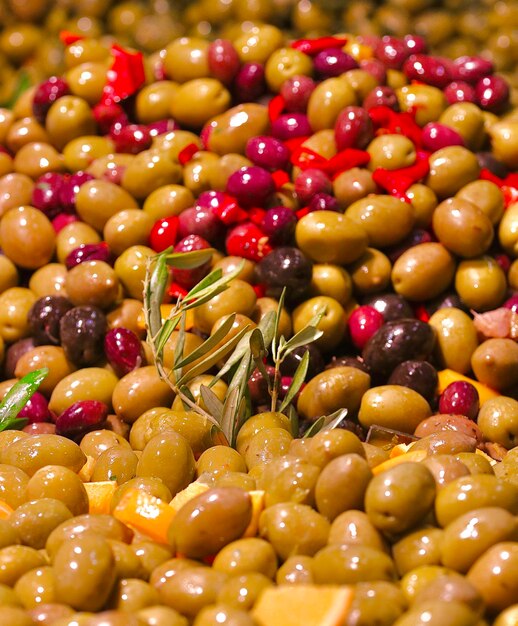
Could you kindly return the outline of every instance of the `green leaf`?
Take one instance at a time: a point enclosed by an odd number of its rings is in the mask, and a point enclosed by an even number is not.
[[[321,431],[326,431],[331,430],[337,427],[342,420],[346,418],[348,410],[344,408],[336,411],[329,415],[324,417],[324,424]]]
[[[287,411],[289,419],[290,419],[291,433],[294,438],[299,438],[299,417],[297,412],[294,406],[291,403],[288,407]]]
[[[203,373],[215,363],[226,355],[240,340],[248,332],[248,326],[246,326],[225,345],[221,347],[183,375],[181,379],[176,383],[180,385],[184,384],[190,380]]]
[[[310,325],[303,328],[286,342],[280,349],[284,358],[290,353],[297,348],[306,345],[315,341],[323,335],[323,331]]]
[[[275,322],[276,314],[274,311],[270,311],[264,315],[259,322],[257,327],[261,332],[263,337],[263,341],[266,349],[269,349],[275,336]]]
[[[209,248],[201,250],[196,250],[189,252],[182,252],[169,254],[165,257],[167,265],[178,269],[194,269],[210,261],[215,251],[213,248]]]
[[[277,309],[275,313],[275,319],[273,335],[272,346],[272,353],[274,360],[277,360],[277,356],[279,345],[277,341],[280,319],[284,303],[285,298],[286,288],[284,287],[282,291],[281,295],[279,299]]]
[[[216,281],[220,280],[223,275],[222,269],[216,269],[206,276],[189,291],[185,297],[185,300],[189,300],[195,296],[201,291],[213,285]]]
[[[177,364],[175,367],[182,368],[200,358],[206,354],[211,350],[227,336],[235,321],[236,314],[235,313],[228,316],[222,324],[213,335],[212,335],[197,348]]]
[[[166,265],[166,257],[163,252],[154,259],[155,265],[153,270],[151,271],[152,261],[148,261],[148,273],[151,272],[149,280],[146,281],[145,296],[146,304],[145,309],[148,327],[149,332],[152,340],[158,335],[162,326],[161,306],[165,292],[168,279],[168,273]]]
[[[28,401],[37,390],[49,372],[49,368],[42,368],[29,373],[17,382],[13,386],[7,393],[0,404],[0,431],[8,429],[13,429],[22,428],[27,422],[24,418],[16,418]]]
[[[266,354],[264,339],[260,329],[256,327],[252,331],[249,342],[252,358],[257,361],[258,360],[262,360]]]
[[[303,436],[303,438],[310,438],[316,435],[323,428],[325,420],[325,419],[324,415],[315,421],[306,431]]]
[[[186,411],[192,411],[192,407],[184,400],[186,399],[195,404],[196,402],[194,397],[190,389],[185,385],[178,388],[180,398]]]
[[[184,301],[191,304],[191,300],[195,295],[198,303],[199,303],[200,299],[209,300],[217,294],[214,292],[220,293],[226,289],[230,281],[237,277],[244,267],[244,261],[242,261],[240,265],[232,272],[225,274],[219,269],[210,274],[197,285],[185,296]],[[217,274],[218,278],[214,278],[213,274]]]
[[[290,404],[304,382],[307,372],[309,364],[309,351],[306,351],[303,356],[293,376],[292,380],[285,397],[279,409],[282,413]]]
[[[200,393],[204,403],[208,411],[220,424],[223,416],[223,410],[224,406],[220,399],[216,395],[211,389],[204,385],[200,385]]]
[[[32,83],[30,76],[26,71],[23,70],[19,72],[19,77],[17,83],[14,88],[10,96],[7,101],[0,105],[3,108],[12,109],[20,97],[25,91],[31,87]]]
[[[177,364],[182,360],[185,343],[185,337],[186,313],[182,312],[180,320],[180,327],[178,333],[177,339],[174,352],[174,376],[175,380],[181,379],[182,374],[182,366]]]
[[[221,422],[221,428],[226,437],[229,442],[232,442],[235,417],[238,408],[240,392],[239,387],[236,386],[230,389],[225,401],[223,411]]]
[[[180,320],[180,316],[177,315],[173,318],[165,321],[156,338],[155,348],[156,358],[161,361],[163,350],[167,342],[176,328]]]

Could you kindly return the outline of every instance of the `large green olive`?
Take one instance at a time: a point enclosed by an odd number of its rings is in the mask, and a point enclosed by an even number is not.
[[[518,595],[518,541],[497,543],[484,552],[468,571],[467,578],[479,591],[489,612],[501,611],[514,604]]]
[[[499,242],[507,253],[514,257],[518,255],[518,203],[512,203],[505,212],[500,222],[498,233]]]
[[[341,341],[345,335],[346,323],[346,313],[343,307],[338,301],[331,297],[323,296],[316,296],[305,301],[295,308],[292,314],[293,328],[293,332],[297,333],[307,326],[312,319],[322,311],[322,316],[316,327],[324,333],[315,341],[315,345],[324,350],[330,350],[336,347]]]
[[[10,464],[1,463],[0,466],[0,499],[13,508],[17,507],[21,504],[26,501],[27,497],[26,493],[29,477],[25,471]],[[3,452],[3,449],[0,449],[0,456]]]
[[[270,506],[278,503],[290,501],[313,506],[315,501],[315,488],[320,470],[319,466],[304,462],[297,462],[288,464],[284,464],[284,460],[282,456],[278,460],[282,465],[278,467],[275,460],[267,465],[263,474],[262,480],[265,492],[265,506]]]
[[[253,435],[245,447],[243,454],[247,467],[249,470],[256,466],[271,462],[274,459],[282,456],[288,452],[290,444],[293,438],[290,432],[280,426],[276,428],[265,428]]]
[[[61,501],[74,516],[86,514],[89,508],[89,502],[87,493],[83,483],[77,474],[66,466],[48,464],[36,471],[31,477],[26,487],[26,496],[28,500],[35,500],[39,498],[50,498]]]
[[[273,586],[272,580],[263,574],[256,572],[249,572],[244,574],[233,576],[226,581],[222,587],[218,595],[218,601],[228,606],[246,610],[251,609],[264,589]]]
[[[355,290],[362,295],[367,295],[382,291],[389,285],[391,278],[391,271],[392,267],[389,258],[382,252],[374,248],[367,248],[364,254],[348,268]]]
[[[36,607],[42,604],[56,603],[55,586],[55,576],[53,568],[48,566],[44,566],[32,569],[19,578],[14,588],[15,592],[22,601],[24,606],[28,609]]]
[[[311,75],[312,71],[312,63],[310,58],[306,55],[298,50],[292,48],[284,47],[278,49],[272,53],[265,65],[265,75],[268,86],[273,92],[278,92],[285,80],[297,75]]]
[[[430,156],[430,171],[426,180],[426,184],[430,187],[439,198],[447,198],[456,194],[462,187],[478,178],[480,169],[476,156],[469,150],[461,146],[450,146],[439,149]]]
[[[0,549],[0,583],[10,586],[14,585],[20,577],[32,569],[46,565],[45,557],[40,552],[33,548],[21,545],[13,545]]]
[[[119,580],[110,598],[110,606],[118,610],[133,613],[145,607],[158,604],[160,600],[158,592],[155,588],[148,583],[142,580],[134,578],[128,578]]]
[[[431,473],[424,465],[417,463],[402,463],[375,476],[369,483],[365,496],[365,510],[374,526],[384,532],[391,534],[400,533],[410,529],[423,520],[433,507],[436,489],[434,479]]]
[[[518,134],[518,122],[515,120],[502,120],[492,125],[489,129],[489,134],[491,139],[494,156],[509,167],[513,169],[518,166],[518,159],[513,148]]]
[[[449,368],[462,374],[468,373],[471,368],[471,358],[478,345],[477,332],[472,320],[465,312],[455,307],[438,309],[431,317],[429,323],[436,331],[437,342],[436,347],[436,355],[442,367]]]
[[[424,84],[412,84],[400,87],[396,90],[396,94],[401,110],[406,111],[410,110],[415,111],[415,120],[421,127],[430,122],[436,121],[447,106],[447,101],[442,91],[435,87]]]
[[[189,127],[199,128],[211,118],[226,111],[231,99],[230,94],[220,81],[213,78],[198,78],[186,82],[179,86],[172,95],[170,103],[170,110],[173,117],[180,123]]]
[[[305,555],[312,556],[326,545],[330,526],[326,519],[309,506],[295,503],[289,502],[287,503],[280,503],[267,508],[261,514],[259,520],[259,535],[271,543],[280,559],[285,560],[292,555]]]
[[[503,194],[499,187],[493,182],[484,180],[478,180],[470,183],[457,192],[456,197],[468,201],[478,207],[489,219],[493,225],[498,224],[500,221],[504,212],[504,201]]]
[[[318,84],[311,94],[308,104],[307,113],[309,122],[313,130],[317,131],[334,127],[337,117],[341,110],[348,106],[356,104],[356,95],[352,87],[346,81],[339,77],[333,77],[325,80]]]
[[[363,457],[356,454],[344,454],[329,462],[323,469],[317,481],[315,489],[315,498],[318,511],[332,521],[342,512],[352,509],[358,509],[362,507],[366,488],[372,477],[372,472],[367,462]]]
[[[213,118],[209,123],[210,130],[206,141],[208,149],[220,155],[231,153],[244,154],[247,142],[252,137],[265,134],[269,126],[269,118],[267,109],[264,105],[253,103],[244,103],[231,108],[225,112]]]
[[[515,541],[518,537],[518,523],[515,516],[505,509],[494,507],[488,507],[471,510],[456,518],[445,527],[440,548],[441,560],[444,565],[462,573],[467,572],[472,565],[487,550],[496,543],[503,541]]]
[[[412,141],[403,135],[387,133],[375,137],[368,145],[367,150],[371,158],[368,165],[369,169],[372,171],[379,167],[390,170],[395,170],[413,165],[415,161],[416,157],[415,145]]]
[[[138,611],[136,615],[139,620],[147,626],[188,626],[188,620],[177,611],[169,607],[161,605],[155,605],[153,606],[144,608]]]
[[[102,536],[85,535],[64,541],[56,553],[54,561],[54,569],[56,576],[56,596],[57,600],[68,604],[77,610],[85,610],[96,611],[102,608],[111,592],[115,581],[114,558],[109,544]]]
[[[312,271],[312,275],[310,289],[310,296],[326,296],[338,301],[341,306],[345,307],[351,298],[352,290],[352,283],[351,278],[345,269],[339,266],[331,264],[314,264]]]
[[[437,296],[447,289],[453,280],[456,265],[453,255],[440,243],[428,242],[413,246],[404,251],[395,262],[392,271],[391,278],[395,291],[409,301],[423,301]]]
[[[277,412],[266,412],[253,415],[240,427],[236,441],[236,449],[243,456],[253,436],[263,429],[282,428],[291,433],[291,427],[290,420],[283,413]]]
[[[194,317],[195,323],[198,329],[208,334],[210,333],[215,323],[224,316],[234,313],[238,313],[249,317],[252,315],[256,302],[256,295],[251,285],[244,281],[239,279],[234,279],[229,285],[227,290],[221,294],[217,295],[207,302],[194,309]]]
[[[345,216],[353,221],[367,232],[369,245],[375,248],[387,247],[399,243],[410,233],[415,221],[414,208],[410,203],[403,202],[397,198],[387,195],[369,195],[368,197],[358,200],[350,205],[345,212]]]
[[[210,555],[215,554],[226,545],[242,536],[251,520],[252,512],[252,502],[248,493],[238,488],[228,487],[211,489],[190,500],[178,511],[169,529],[169,540],[179,552],[191,558],[199,558]]]
[[[508,449],[514,448],[516,444],[516,440],[518,436],[518,403],[515,399],[504,396],[499,396],[491,399],[484,402],[477,417],[477,423],[485,439],[492,442],[498,443]]]
[[[374,387],[365,392],[362,398],[358,416],[360,423],[367,428],[376,424],[392,429],[412,434],[420,423],[431,415],[431,409],[427,401],[418,393],[411,388],[398,385],[383,385],[385,386]]]
[[[72,518],[72,514],[66,506],[59,500],[51,498],[39,498],[41,499],[29,501],[19,506],[9,518],[11,524],[18,534],[23,544],[38,549],[44,548],[47,539],[50,533],[61,523]]]
[[[355,592],[344,626],[391,626],[407,607],[407,602],[402,592],[395,584],[385,581],[373,581],[371,582],[360,582],[355,585]]]
[[[375,581],[379,580],[390,581],[396,580],[396,571],[392,559],[386,554],[372,548],[364,546],[328,545],[315,554],[312,565],[312,569],[315,580],[318,584],[353,584],[365,581]]]
[[[304,419],[315,420],[322,415],[327,415],[338,409],[345,408],[353,414],[358,410],[363,396],[370,386],[370,375],[355,367],[344,366],[327,370],[312,378],[302,391],[297,404],[297,409]]]
[[[455,289],[465,305],[479,312],[490,310],[499,307],[505,298],[507,285],[506,275],[493,257],[483,256],[476,259],[464,260],[459,263],[455,277]]]
[[[139,208],[136,201],[130,194],[118,185],[105,180],[91,180],[82,185],[79,190],[76,197],[76,202],[77,210],[82,220],[101,233],[107,221],[114,215],[122,210]]]
[[[474,509],[489,507],[499,507],[507,510],[516,516],[518,510],[518,487],[487,473],[461,477],[449,483],[438,491],[435,503],[435,515],[439,524],[444,527],[460,516]]]
[[[480,617],[463,603],[455,601],[434,600],[418,604],[395,621],[394,626],[477,626]]]
[[[402,576],[416,567],[427,565],[439,565],[441,562],[441,548],[443,544],[443,531],[439,529],[426,527],[412,532],[405,536],[392,546],[392,555],[396,565],[399,574]]]
[[[453,602],[460,602],[466,605],[479,615],[484,611],[483,601],[481,596],[477,589],[463,576],[453,571],[452,573],[437,577],[422,588],[416,596],[413,605],[416,606],[434,600]]]
[[[262,539],[254,537],[250,537],[233,541],[222,548],[217,555],[213,563],[214,569],[236,576],[253,572],[258,572],[270,578],[274,578],[277,570],[277,556],[272,546],[266,541]]]
[[[312,571],[312,566],[313,558],[305,555],[295,555],[288,558],[280,567],[277,572],[276,579],[277,584],[310,584],[314,582]]]
[[[115,480],[119,485],[123,484],[135,476],[138,459],[133,451],[125,448],[112,447],[101,454],[95,463],[91,479],[92,482]]]
[[[444,485],[461,476],[466,476],[470,474],[468,467],[460,460],[454,456],[449,454],[435,454],[424,459],[423,462],[433,475],[436,482],[436,486],[439,490]]]
[[[360,510],[349,510],[343,512],[337,517],[332,522],[328,540],[328,545],[352,545],[367,546],[385,553],[386,550],[384,540],[379,530],[375,528],[366,513]]]
[[[470,102],[459,102],[451,105],[442,113],[438,121],[459,133],[464,140],[466,145],[471,148],[476,148],[481,145],[481,142],[484,138],[484,120],[483,113],[478,106]]]
[[[49,408],[59,415],[75,402],[82,400],[97,400],[105,403],[106,405],[111,406],[112,393],[118,380],[114,373],[104,368],[96,367],[84,368],[76,372],[72,372],[61,379],[55,386],[49,401]]]
[[[336,428],[331,430],[325,430],[321,431],[311,438],[307,450],[307,461],[319,467],[323,468],[333,460],[347,454],[354,454],[364,458],[365,454],[362,443],[356,435],[348,430]]]
[[[188,485],[193,479],[195,471],[195,462],[193,453],[186,439],[174,431],[170,431],[154,436],[146,445],[139,459],[136,471],[137,477],[160,477],[173,496]]]
[[[497,390],[503,390],[510,389],[515,386],[518,381],[518,346],[512,339],[497,339],[489,339],[480,344],[473,353],[471,359],[471,366],[478,380]]]
[[[298,247],[312,260],[319,263],[331,263],[343,265],[356,261],[366,250],[368,243],[368,235],[365,229],[349,218],[339,213],[325,210],[311,212],[299,220],[297,224],[295,234]]]

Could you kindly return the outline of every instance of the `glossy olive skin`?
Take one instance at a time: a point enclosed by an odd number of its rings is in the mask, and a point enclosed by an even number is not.
[[[423,519],[433,507],[436,488],[432,474],[424,465],[412,463],[403,463],[379,474],[372,479],[365,494],[365,511],[374,525],[382,531],[388,533],[401,533],[411,528]]]
[[[252,510],[252,503],[249,494],[242,489],[229,487],[212,489],[194,498],[181,508],[173,520],[168,533],[171,544],[175,546],[178,551],[190,558],[198,558],[217,553],[221,548],[242,535],[251,520]]]
[[[305,555],[312,556],[325,546],[329,532],[329,522],[321,515],[308,506],[294,503],[279,503],[264,510],[259,519],[259,535],[271,543],[280,559],[285,560],[292,555]]]
[[[274,578],[277,570],[277,556],[272,546],[264,540],[256,537],[250,537],[236,540],[226,545],[219,551],[213,564],[214,569],[224,572],[234,576],[255,572],[262,574],[270,579]]]
[[[58,525],[67,520],[71,519],[72,514],[64,504],[59,500],[48,498],[41,498],[38,500],[29,501],[21,505],[15,510],[10,518],[10,522],[18,534],[24,545],[27,545],[36,549],[44,548],[48,536]]]
[[[358,510],[351,509],[342,513],[334,519],[331,525],[328,541],[328,545],[347,545],[366,546],[382,552],[386,552],[387,548],[383,537],[379,530],[375,528],[365,512]]]
[[[380,580],[391,581],[396,579],[396,573],[394,565],[390,557],[386,554],[365,546],[345,546],[331,545],[322,549],[314,556],[312,568],[316,582],[322,584],[353,584],[358,582]]]
[[[371,388],[363,395],[358,415],[359,423],[366,428],[376,424],[392,429],[412,434],[420,423],[431,415],[431,407],[423,396],[409,387],[390,384]]]
[[[407,360],[424,360],[432,353],[436,339],[434,330],[426,323],[413,319],[403,319],[386,322],[369,340],[361,353],[364,361],[373,375],[382,378],[387,378],[396,366]]]
[[[462,374],[468,373],[471,368],[471,358],[479,343],[476,330],[472,320],[466,313],[455,307],[440,309],[433,314],[428,323],[435,329],[437,340],[435,352],[441,366],[452,369]]]
[[[0,583],[13,587],[17,580],[22,576],[35,568],[44,566],[46,563],[44,556],[38,551],[31,547],[20,545],[11,545],[0,550]]]
[[[487,474],[479,474],[460,477],[446,485],[438,492],[435,504],[435,511],[436,519],[443,528],[462,515],[474,509],[489,507],[500,507],[515,515],[518,508],[518,487],[493,475]]]
[[[368,389],[371,381],[370,376],[357,368],[345,366],[324,371],[311,379],[301,392],[297,405],[298,410],[305,419],[316,420],[320,415],[328,414],[340,408],[346,408],[354,414],[358,409],[363,395]]]
[[[431,406],[433,405],[437,391],[438,377],[436,369],[427,361],[417,361],[409,360],[402,363],[396,367],[387,381],[389,385],[399,385],[409,387],[424,397]]]
[[[369,626],[372,624],[379,626],[388,626],[394,623],[397,618],[401,615],[406,608],[407,604],[403,594],[396,585],[385,581],[369,581],[355,584],[355,594],[345,622],[345,626]]]
[[[441,564],[441,548],[443,544],[443,531],[435,528],[425,528],[408,534],[393,545],[392,553],[399,575],[402,576],[408,572],[418,567],[426,565],[437,565]]]
[[[509,339],[489,339],[478,346],[471,356],[471,366],[478,380],[497,390],[505,390],[510,388],[515,385],[518,375],[518,371],[515,360],[518,353],[514,341]]]
[[[508,449],[514,448],[514,443],[517,418],[518,402],[514,399],[503,396],[498,396],[485,402],[481,408],[477,419],[477,423],[486,439],[498,443]]]
[[[346,320],[346,312],[340,303],[332,297],[322,296],[317,296],[307,300],[294,309],[292,316],[294,334],[303,329],[319,311],[324,311],[321,319],[318,325],[318,329],[324,334],[315,341],[316,346],[324,351],[328,351],[336,347],[342,340],[345,334]]]
[[[463,603],[456,601],[435,600],[429,601],[418,604],[398,619],[395,623],[398,626],[421,626],[426,623],[432,626],[475,626],[479,621],[478,615]]]
[[[495,507],[486,507],[472,510],[458,517],[445,527],[443,534],[443,538],[440,546],[441,560],[444,565],[462,573],[466,573],[476,560],[480,557],[492,546],[502,541],[516,540],[518,533],[516,521],[512,514],[504,509]]]
[[[479,312],[490,310],[499,307],[505,299],[506,289],[506,278],[504,272],[492,257],[486,255],[478,258],[461,261],[458,265],[455,277],[455,290],[466,306]]]

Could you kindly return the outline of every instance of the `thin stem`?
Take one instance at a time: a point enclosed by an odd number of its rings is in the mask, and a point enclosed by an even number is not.
[[[275,365],[275,369],[274,376],[271,393],[271,411],[274,412],[277,410],[278,393],[279,389],[280,367],[280,362],[276,360]]]

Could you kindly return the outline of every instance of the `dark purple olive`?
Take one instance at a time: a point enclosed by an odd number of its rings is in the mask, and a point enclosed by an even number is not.
[[[502,77],[497,75],[493,75],[482,78],[475,84],[475,96],[480,107],[491,112],[500,112],[509,102],[510,94],[509,83]]]
[[[462,81],[453,81],[444,88],[444,95],[449,104],[454,104],[458,102],[467,102],[476,103],[476,98],[475,90],[469,83]]]
[[[400,70],[405,60],[413,53],[414,53],[403,40],[389,35],[387,35],[382,37],[375,49],[375,53],[377,58],[384,63],[386,68]]]
[[[60,194],[64,181],[62,174],[55,172],[47,172],[38,178],[35,182],[32,194],[32,206],[42,211],[49,219],[53,219],[61,210],[61,201]]]
[[[329,194],[325,193],[316,193],[311,199],[309,203],[308,208],[310,212],[322,210],[338,212],[340,211],[339,203],[335,197]]]
[[[287,300],[292,301],[300,299],[308,290],[312,275],[312,262],[296,247],[281,247],[275,249],[263,258],[258,264],[256,270],[260,282],[266,286],[266,295],[279,298],[285,287]]]
[[[240,61],[239,56],[232,42],[226,39],[217,39],[209,44],[207,55],[209,68],[211,75],[212,76],[227,85],[231,83],[238,71],[240,66]]]
[[[386,251],[387,255],[393,264],[405,251],[414,246],[423,243],[427,243],[433,241],[433,238],[429,232],[423,229],[414,229],[407,238],[406,238],[398,245]]]
[[[426,302],[425,307],[429,315],[431,315],[441,308],[457,308],[462,310],[469,315],[470,315],[469,307],[467,307],[456,293],[450,293],[446,294],[442,294],[433,300]]]
[[[339,48],[332,48],[323,50],[316,55],[313,60],[314,68],[317,76],[323,79],[339,76],[352,69],[358,68],[358,63],[353,57]]]
[[[509,170],[505,164],[500,161],[490,152],[479,152],[475,154],[480,168],[488,169],[492,173],[497,176],[501,178],[505,178],[509,174]]]
[[[285,169],[289,162],[290,153],[284,144],[274,137],[262,136],[256,136],[248,141],[246,147],[246,156],[256,165],[269,170]]]
[[[151,138],[154,138],[160,135],[164,134],[180,129],[179,124],[175,120],[171,119],[163,119],[147,124],[147,129]]]
[[[332,369],[337,367],[341,367],[345,366],[350,367],[354,367],[366,373],[369,373],[369,370],[365,363],[362,361],[360,357],[356,357],[344,355],[345,356],[333,356],[329,363],[326,365],[325,369]]]
[[[86,172],[81,171],[64,178],[63,184],[60,190],[60,199],[63,210],[71,212],[75,211],[75,201],[76,195],[82,185],[87,182],[94,179],[94,176]]]
[[[395,111],[399,111],[399,103],[395,91],[390,87],[381,85],[376,87],[364,98],[363,107],[367,110],[379,106],[385,106],[390,108]]]
[[[40,123],[44,123],[48,111],[54,102],[59,98],[70,93],[69,85],[63,78],[52,76],[38,85],[33,95],[32,108],[34,116]]]
[[[28,316],[31,332],[35,345],[59,345],[60,341],[60,323],[61,319],[67,312],[73,308],[73,305],[67,298],[59,296],[46,296],[37,300],[30,309]]]
[[[103,429],[108,415],[108,407],[104,402],[93,400],[85,400],[76,402],[69,407],[57,417],[55,424],[56,428],[56,434],[64,436],[72,439],[76,439],[93,430]]]
[[[261,63],[255,62],[249,62],[243,64],[237,73],[234,80],[234,92],[238,101],[245,102],[251,102],[256,100],[262,96],[266,90],[265,72],[264,67]]]
[[[365,149],[372,139],[374,134],[374,127],[366,109],[356,106],[348,106],[341,111],[338,116],[334,127],[336,144],[339,151],[349,148],[354,148]]]
[[[111,261],[111,255],[109,247],[106,242],[99,242],[101,243],[89,244],[82,244],[70,252],[65,259],[65,264],[68,270],[82,263],[89,261],[98,260],[110,263]]]
[[[405,62],[403,66],[403,71],[408,79],[420,81],[439,88],[445,87],[452,79],[451,73],[447,64],[441,59],[424,54],[416,54],[410,56]]]
[[[110,329],[104,338],[104,348],[107,359],[116,374],[120,378],[143,364],[145,358],[143,348],[140,340],[135,333],[128,329],[123,327]]]
[[[359,62],[359,67],[363,70],[372,75],[377,81],[381,86],[385,83],[387,78],[387,74],[386,69],[383,63],[377,59],[373,58],[369,58],[367,59],[361,59]]]
[[[361,303],[371,306],[377,310],[383,315],[386,322],[400,319],[413,317],[413,311],[409,303],[400,295],[389,293],[384,294],[376,294],[368,297]]]
[[[137,154],[151,147],[152,137],[148,127],[142,124],[128,124],[123,126],[115,125],[110,134],[115,146],[117,152],[122,153]]]
[[[48,408],[48,400],[39,392],[35,392],[27,402],[18,415],[19,418],[27,418],[29,424],[35,423],[48,422],[51,420],[51,415]]]
[[[250,394],[250,399],[254,405],[259,405],[268,404],[270,400],[270,396],[268,388],[268,382],[259,369],[255,369],[248,380],[248,387]],[[265,368],[272,382],[274,377],[275,368],[270,365],[266,365]]]
[[[67,358],[79,367],[88,367],[96,364],[104,357],[103,342],[107,327],[106,315],[97,307],[93,306],[80,306],[70,309],[60,320],[60,341]]]
[[[179,214],[178,219],[178,236],[182,238],[186,237],[190,234],[199,235],[209,242],[214,245],[218,243],[224,235],[225,229],[223,223],[211,208],[197,206],[186,209]]]
[[[423,127],[422,134],[423,147],[430,152],[434,152],[440,149],[450,146],[464,146],[464,141],[461,135],[452,128],[438,122],[430,122]]]
[[[271,125],[271,135],[279,140],[284,141],[295,138],[306,137],[312,134],[312,129],[305,113],[288,113],[279,116]]]
[[[438,375],[436,370],[428,361],[422,361],[408,360],[398,365],[391,374],[388,380],[388,384],[401,385],[412,389],[424,397],[430,405],[433,405],[436,397],[438,381]]]
[[[309,99],[316,86],[315,81],[310,77],[303,75],[297,75],[286,80],[281,87],[280,94],[284,100],[285,110],[291,112],[306,112]]]
[[[3,369],[4,373],[4,379],[14,378],[14,374],[18,360],[27,352],[33,349],[35,345],[33,337],[27,337],[29,338],[22,339],[10,345],[6,350]]]
[[[477,419],[480,406],[479,394],[474,385],[466,381],[455,381],[447,386],[439,398],[439,412],[447,414],[456,414],[463,415],[474,421]]]
[[[325,363],[321,352],[315,344],[308,344],[294,349],[284,360],[281,365],[281,373],[285,376],[293,376],[302,359],[307,352],[309,356],[309,358],[307,374],[304,380],[310,380],[318,374],[323,371],[325,367]]]
[[[226,191],[237,199],[238,203],[244,207],[259,206],[263,206],[267,200],[275,190],[275,184],[271,175],[266,169],[256,166],[245,166],[230,175],[227,182]]]
[[[270,242],[275,245],[284,245],[288,244],[292,241],[297,222],[297,218],[294,212],[286,206],[282,206],[273,207],[267,210],[263,218],[261,226],[266,235],[268,235]]]
[[[458,80],[465,81],[469,83],[475,84],[481,79],[493,73],[494,67],[492,62],[479,56],[462,56],[453,60],[453,79]]]
[[[109,134],[112,128],[116,125],[122,126],[129,123],[128,117],[122,106],[112,101],[108,103],[103,103],[101,102],[94,106],[92,110],[95,120],[100,130],[101,134]]]
[[[295,192],[301,204],[305,205],[309,203],[314,195],[318,193],[332,193],[332,183],[329,177],[323,171],[316,168],[308,168],[300,173],[295,180]]]
[[[436,337],[434,329],[428,324],[416,319],[400,319],[385,323],[368,341],[362,352],[362,358],[374,376],[385,381],[400,363],[409,360],[425,360],[431,355],[435,345]]]

